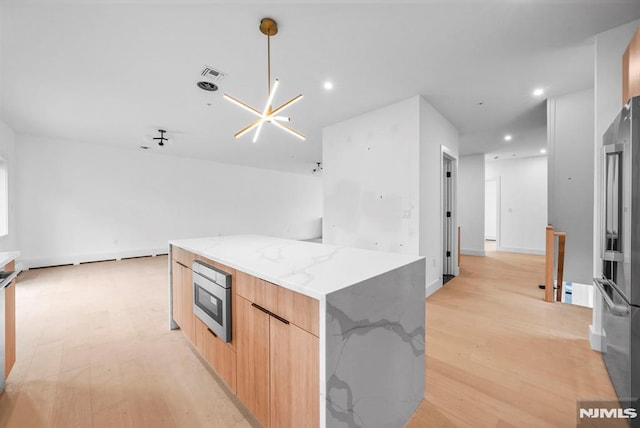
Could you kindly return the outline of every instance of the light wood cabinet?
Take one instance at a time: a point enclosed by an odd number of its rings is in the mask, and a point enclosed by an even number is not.
[[[209,329],[205,325],[204,336],[205,336],[204,343],[205,349],[204,356],[208,363],[235,394],[237,388],[236,383],[236,362],[237,364],[236,352]]]
[[[319,421],[319,338],[291,323],[287,324],[272,317],[270,324],[270,393],[271,400],[270,411],[270,426],[274,428],[318,427]]]
[[[318,427],[319,420],[319,304],[317,300],[207,259],[172,246],[172,290],[173,318],[206,361],[264,427],[279,428],[296,427]],[[192,260],[199,260],[232,274],[232,341],[226,344],[210,330],[193,312],[193,293],[191,264]]]
[[[627,103],[630,98],[640,95],[640,27],[639,25],[623,56],[622,65],[622,101],[623,105]]]
[[[319,336],[319,304],[318,300],[312,298],[252,276],[242,272],[238,271],[235,290],[237,295],[241,296],[250,301],[290,321],[300,327],[316,336]]]
[[[195,343],[196,348],[205,359],[209,365],[227,385],[231,391],[236,392],[236,358],[235,351],[224,342],[214,333],[196,316],[194,329],[195,333]]]
[[[180,263],[173,261],[173,290],[172,290],[174,309],[174,319],[188,339],[195,345],[195,316],[193,312],[193,297],[192,274],[192,270]],[[176,319],[177,316],[180,320]]]
[[[237,393],[239,398],[265,427],[314,427],[318,425],[319,411],[319,341],[318,337],[294,324],[281,315],[287,314],[290,319],[294,319],[294,294],[283,293],[280,289],[290,291],[258,279],[255,280],[257,302],[252,302],[239,295],[237,299],[238,304],[237,379]],[[274,312],[278,308],[282,308],[283,312]]]
[[[15,311],[15,298],[16,278],[5,288],[5,367],[4,374],[6,380],[16,360],[16,334]],[[10,261],[4,268],[4,270],[12,271],[15,270],[15,261]]]
[[[238,297],[236,306],[238,323],[236,344],[237,358],[237,396],[263,426],[268,427],[270,419],[269,408],[269,390],[270,386],[269,377],[269,347],[270,337],[269,333],[270,315],[253,307],[251,302],[242,297]]]
[[[201,260],[220,269],[233,274],[234,271],[219,264],[192,254],[176,247],[172,247],[173,256],[172,265],[172,291],[173,319],[180,327],[183,332],[209,364],[234,393],[236,389],[236,363],[235,346],[233,340],[234,333],[232,331],[232,342],[225,343],[210,330],[193,312],[193,293],[191,264],[184,266],[183,262],[191,262],[195,259]],[[235,318],[234,313],[234,296],[232,296],[232,323]]]

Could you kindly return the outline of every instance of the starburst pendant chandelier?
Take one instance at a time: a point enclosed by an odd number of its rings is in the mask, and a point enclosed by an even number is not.
[[[271,84],[270,55],[270,38],[278,33],[277,23],[272,18],[263,18],[260,23],[260,31],[267,36],[267,58],[268,98],[264,109],[260,111],[233,97],[224,93],[224,97],[238,106],[257,116],[256,120],[241,130],[235,133],[233,137],[238,138],[255,129],[253,140],[254,144],[257,141],[265,121],[303,140],[307,139],[303,134],[284,124],[281,122],[289,122],[291,118],[281,115],[284,110],[301,99],[304,94],[300,94],[276,108],[272,109],[272,103],[280,81],[276,78],[272,87]]]

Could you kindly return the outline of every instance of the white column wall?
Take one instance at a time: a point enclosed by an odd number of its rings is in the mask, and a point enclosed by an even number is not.
[[[419,254],[426,257],[426,269],[427,295],[431,294],[442,286],[443,246],[443,220],[444,212],[442,205],[443,152],[454,158],[454,176],[457,177],[458,164],[459,134],[456,128],[424,98],[420,97],[420,167],[419,171],[420,193],[420,250]],[[457,231],[458,219],[457,199],[458,187],[457,180],[454,184],[454,198],[453,229]],[[454,239],[454,245],[452,249],[453,265],[457,267],[457,239]]]
[[[484,256],[485,226],[485,161],[483,153],[478,155],[461,156],[459,160],[459,196],[458,200],[459,218],[459,225],[461,229],[461,253],[467,255]]]
[[[458,131],[420,95],[327,127],[323,131],[323,194],[323,239],[324,243],[426,256],[426,276],[427,296],[442,285],[442,186],[442,153],[443,147],[456,158],[458,149]]]
[[[557,232],[567,232],[564,271],[564,277],[566,281],[588,284],[592,283],[593,257],[593,178],[594,164],[593,151],[594,93],[593,88],[549,99],[547,103],[548,109],[547,129],[548,133],[548,188],[549,192],[548,221]]]
[[[419,150],[419,97],[413,97],[400,102],[324,128],[323,133],[323,210],[323,243],[418,255],[419,247]]]

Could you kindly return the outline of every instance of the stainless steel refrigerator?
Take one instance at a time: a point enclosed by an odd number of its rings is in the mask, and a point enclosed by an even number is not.
[[[640,97],[634,97],[624,107],[603,136],[602,160],[603,164],[603,202],[601,220],[601,240],[602,278],[594,278],[594,283],[603,296],[602,319],[606,345],[603,350],[603,358],[622,407],[637,406],[640,395]]]

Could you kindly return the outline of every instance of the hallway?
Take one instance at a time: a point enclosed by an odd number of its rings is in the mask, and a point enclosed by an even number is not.
[[[426,343],[426,400],[413,417],[408,427],[441,426],[504,427],[509,426],[561,427],[576,426],[577,399],[614,399],[615,395],[600,354],[590,349],[588,338],[588,327],[591,322],[591,309],[558,303],[543,302],[543,291],[537,287],[543,280],[544,256],[488,251],[486,257],[462,256],[460,274],[426,301],[427,332]]]

